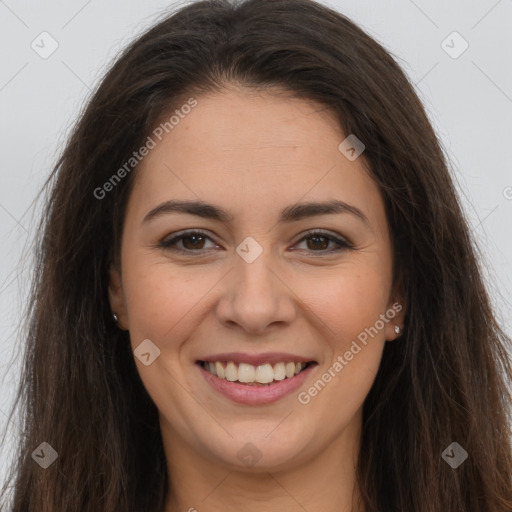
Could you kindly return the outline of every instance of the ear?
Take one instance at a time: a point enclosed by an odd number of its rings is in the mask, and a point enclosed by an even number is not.
[[[108,288],[110,305],[112,312],[116,314],[118,318],[118,327],[123,330],[128,330],[128,318],[126,304],[122,285],[121,272],[112,264],[109,269],[109,286]]]
[[[406,299],[403,293],[396,292],[392,294],[388,303],[385,315],[389,321],[386,323],[385,330],[385,339],[388,341],[393,341],[402,336],[404,332],[404,323],[406,312]],[[396,327],[399,327],[399,333],[396,332]]]

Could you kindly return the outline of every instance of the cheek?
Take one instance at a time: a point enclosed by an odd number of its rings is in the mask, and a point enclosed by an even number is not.
[[[183,333],[199,321],[209,296],[224,273],[211,268],[202,270],[196,266],[182,267],[171,266],[167,261],[150,261],[149,257],[132,253],[125,262],[123,280],[131,333],[135,339],[155,338],[163,342],[172,331],[174,340],[179,332]],[[292,295],[289,300],[300,302],[306,307],[303,313],[329,339],[333,338],[346,340],[356,336],[366,328],[372,326],[385,309],[389,290],[389,278],[385,269],[376,262],[350,262],[335,268],[292,272],[282,276],[285,281],[291,280]]]
[[[385,342],[384,327],[386,323],[381,316],[386,314],[390,278],[385,269],[376,265],[363,268],[347,267],[323,283],[321,294],[315,287],[315,292],[310,291],[310,304],[313,311],[323,322],[325,338],[330,347],[330,357],[323,364],[311,386],[302,393],[300,403],[305,405],[312,417],[322,415],[326,422],[334,425],[347,424],[361,407],[373,383],[379,367]]]
[[[210,270],[200,271],[194,266],[178,268],[167,261],[156,261],[145,256],[133,254],[133,257],[127,258],[123,279],[128,314],[130,335],[135,346],[139,340],[152,339],[163,349],[173,340],[185,338],[198,324],[206,303],[208,302],[209,293],[221,277],[217,272]]]
[[[331,304],[332,319],[330,321],[331,330],[326,333],[325,339],[330,348],[329,357],[323,362],[310,386],[301,393],[299,400],[307,409],[310,418],[322,417],[327,425],[346,425],[351,422],[362,405],[373,384],[379,368],[385,343],[384,325],[380,315],[385,312],[380,306],[381,302],[367,300],[355,301],[353,296],[341,291],[338,296],[339,303],[347,304],[346,308]]]
[[[319,327],[331,341],[335,339],[336,345],[354,338],[365,329],[375,324],[381,314],[385,312],[389,293],[389,277],[385,269],[354,264],[334,269],[330,272],[324,272],[321,277],[303,276],[297,277],[294,283],[294,290],[319,322]]]

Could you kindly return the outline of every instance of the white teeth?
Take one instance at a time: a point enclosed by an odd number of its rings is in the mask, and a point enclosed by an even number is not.
[[[255,370],[254,366],[244,363],[240,363],[238,369],[238,378],[239,382],[245,383],[254,382],[255,380]]]
[[[272,366],[269,364],[264,364],[257,367],[256,374],[254,380],[259,383],[271,383],[274,379],[274,374]]]
[[[284,363],[276,363],[273,368],[274,376],[274,380],[279,381],[280,381],[286,378],[285,365]]]
[[[286,364],[286,370],[285,368],[286,377],[290,378],[294,376],[295,372],[295,364],[296,363],[290,362]]]
[[[225,372],[224,368],[220,362],[216,362],[215,364],[216,374],[218,377],[224,379],[225,377]]]
[[[225,369],[225,376],[226,380],[231,381],[236,381],[238,378],[238,372],[236,367],[234,363],[232,362],[228,362]]]
[[[249,383],[269,384],[275,381],[280,381],[286,378],[291,378],[301,372],[305,367],[307,363],[283,362],[275,363],[273,366],[267,363],[256,367],[246,363],[235,364],[231,361],[226,363],[216,362],[215,363],[209,362],[203,363],[204,368],[214,375],[232,382],[237,381],[244,383]]]

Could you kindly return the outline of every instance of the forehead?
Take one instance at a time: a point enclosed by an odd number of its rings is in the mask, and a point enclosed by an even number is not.
[[[316,200],[337,199],[372,202],[378,207],[381,200],[378,188],[365,169],[361,157],[351,162],[337,149],[345,137],[334,115],[325,106],[309,101],[290,97],[280,92],[258,92],[247,89],[232,88],[220,93],[196,97],[197,105],[162,134],[160,140],[154,137],[156,145],[139,165],[134,193],[135,203],[155,203],[173,198],[207,199],[217,203],[233,205],[235,214],[258,207],[271,211],[281,205],[302,200]],[[171,113],[163,118],[169,120]]]
[[[275,163],[272,167],[276,169],[278,164],[287,162],[291,159],[297,163],[313,148],[335,144],[343,135],[333,114],[324,106],[305,100],[294,98],[281,91],[259,92],[248,89],[233,88],[223,92],[197,98],[197,105],[165,138],[172,141],[190,160],[193,152],[201,159],[200,153],[215,153],[217,158],[222,158],[225,167],[235,169],[249,166],[248,156],[257,154],[266,163]],[[257,162],[254,162],[252,168],[257,168]],[[264,165],[258,166],[264,171]]]

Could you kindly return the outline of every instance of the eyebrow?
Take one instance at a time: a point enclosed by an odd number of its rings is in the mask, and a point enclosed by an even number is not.
[[[335,214],[348,213],[354,215],[370,227],[368,219],[361,210],[354,206],[339,200],[332,200],[324,202],[312,202],[298,203],[288,206],[281,210],[279,217],[278,224],[286,223],[301,220],[309,217],[330,214]],[[233,222],[234,217],[225,210],[215,205],[198,200],[169,200],[160,204],[147,213],[143,219],[142,224],[162,215],[174,213],[177,214],[189,214],[204,218],[215,220],[228,224]]]

